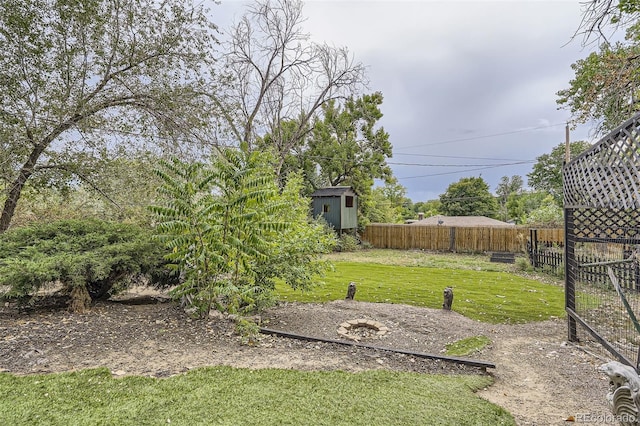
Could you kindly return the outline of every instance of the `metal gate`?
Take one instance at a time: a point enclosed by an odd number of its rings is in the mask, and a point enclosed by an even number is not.
[[[568,316],[568,337],[570,341],[579,341],[579,333],[587,332],[602,344],[615,358],[637,369],[640,365],[640,326],[636,317],[640,312],[640,276],[639,272],[640,242],[640,114],[633,117],[596,143],[593,147],[566,164],[563,170],[565,214],[565,305]]]

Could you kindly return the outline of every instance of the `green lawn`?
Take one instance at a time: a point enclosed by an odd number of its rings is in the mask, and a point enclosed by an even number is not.
[[[453,310],[470,318],[492,323],[522,323],[564,316],[564,295],[562,287],[541,282],[510,273],[469,269],[450,269],[416,266],[401,266],[379,263],[333,261],[335,269],[323,278],[324,284],[307,292],[295,291],[283,285],[277,286],[277,291],[281,299],[286,301],[315,302],[319,303],[333,300],[344,299],[349,282],[355,282],[357,286],[356,300],[372,302],[400,303],[439,309],[442,305],[444,287],[451,286],[454,292]]]
[[[415,250],[369,249],[352,252],[345,252],[331,253],[324,256],[324,258],[333,262],[348,262],[373,263],[400,266],[419,266],[449,269],[465,269],[476,270],[509,272],[514,270],[514,265],[503,263],[494,263],[489,261],[490,256],[485,254],[438,253]]]
[[[19,377],[0,373],[0,424],[7,425],[305,425],[514,425],[514,420],[506,411],[474,395],[474,391],[490,384],[491,378],[484,376],[437,376],[412,373],[399,373],[379,370],[360,373],[330,372],[307,372],[275,369],[255,370],[214,367],[194,370],[186,374],[166,379],[137,377],[113,378],[107,370],[100,369],[60,374]]]
[[[0,374],[0,425],[299,425],[515,425],[511,415],[499,407],[477,397],[473,391],[490,385],[491,377],[462,375],[450,376],[392,372],[379,370],[360,373],[332,372],[309,372],[271,369],[255,370],[216,367],[194,370],[186,374],[166,379],[138,377],[112,378],[107,370],[88,370],[72,373],[19,377],[9,374]],[[349,281],[357,284],[356,300],[376,302],[403,303],[440,309],[444,287],[451,286],[454,290],[453,310],[471,318],[489,322],[518,323],[564,315],[562,287],[546,284],[515,274],[511,265],[490,264],[485,256],[438,255],[415,252],[373,250],[350,254],[330,255],[336,269],[324,277],[325,285],[304,293],[281,286],[276,287],[283,300],[317,302],[344,299]],[[477,339],[458,342],[450,350],[466,354],[488,343]]]

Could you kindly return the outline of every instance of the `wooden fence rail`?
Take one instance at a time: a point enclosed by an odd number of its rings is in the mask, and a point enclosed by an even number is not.
[[[395,224],[379,224],[375,223],[366,226],[362,239],[376,248],[409,249],[418,249],[438,251],[467,252],[506,252],[525,253],[530,232],[530,227],[464,227],[430,226]],[[537,238],[546,241],[564,242],[564,229],[537,229]]]

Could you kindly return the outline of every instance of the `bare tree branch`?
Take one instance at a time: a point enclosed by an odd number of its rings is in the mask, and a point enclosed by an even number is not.
[[[632,24],[636,22],[640,16],[640,9],[628,1],[612,0],[586,0],[581,3],[582,7],[582,19],[572,38],[582,37],[582,44],[586,46],[595,43],[609,45],[611,37],[619,30],[627,28]]]
[[[269,134],[271,147],[276,151],[279,162],[276,166],[278,175],[287,155],[301,142],[309,131],[311,121],[323,104],[333,99],[344,98],[357,93],[366,85],[365,68],[350,56],[346,48],[336,48],[311,42],[308,34],[303,31],[302,1],[297,0],[258,0],[248,8],[247,14],[233,27],[225,61],[227,69],[234,78],[234,90],[226,95],[228,102],[239,107],[242,123],[230,123],[231,128],[242,129],[241,137],[237,141],[251,150],[259,137]],[[279,126],[286,120],[297,122],[297,129],[284,136]]]

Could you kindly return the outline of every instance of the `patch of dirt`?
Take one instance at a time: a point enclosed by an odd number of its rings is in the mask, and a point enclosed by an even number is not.
[[[264,335],[249,343],[234,333],[234,322],[221,314],[205,319],[190,319],[180,307],[156,295],[133,293],[119,300],[97,303],[88,314],[73,314],[58,307],[21,310],[11,304],[0,307],[0,371],[22,374],[59,372],[106,366],[115,376],[136,375],[167,377],[201,366],[222,365],[250,368],[278,368],[308,370],[341,370],[353,372],[373,369],[450,374],[491,374],[496,383],[480,392],[480,396],[503,407],[513,414],[519,425],[545,425],[566,424],[565,419],[606,418],[610,413],[605,401],[609,380],[595,369],[605,361],[586,349],[565,342],[567,325],[563,319],[521,325],[492,325],[471,320],[454,312],[399,305],[350,301],[338,301],[322,304],[284,303],[265,312],[260,319],[263,327],[320,338],[353,342],[337,334],[340,324],[353,319],[371,319],[389,328],[387,334],[359,333],[360,344],[440,355],[444,355],[446,344],[468,337],[484,335],[493,341],[491,345],[468,357],[494,363],[496,367],[487,370],[404,354],[331,343],[314,342]]]

